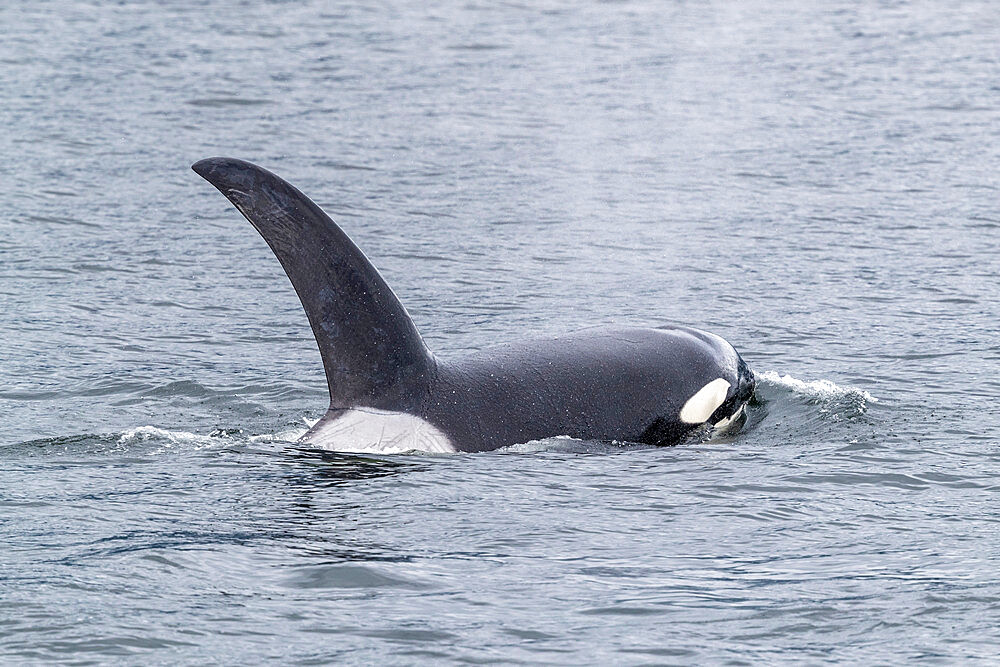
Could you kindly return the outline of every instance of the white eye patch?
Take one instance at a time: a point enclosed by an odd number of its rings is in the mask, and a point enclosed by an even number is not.
[[[689,424],[700,424],[705,422],[726,399],[727,393],[731,385],[726,379],[718,378],[708,383],[686,401],[680,412],[680,421]]]

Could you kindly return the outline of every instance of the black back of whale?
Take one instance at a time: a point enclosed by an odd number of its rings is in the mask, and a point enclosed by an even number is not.
[[[680,422],[679,414],[686,401],[712,380],[723,377],[732,385],[726,402],[715,411],[714,421],[730,416],[748,397],[753,379],[742,360],[724,340],[689,328],[648,329],[629,327],[599,327],[563,335],[492,347],[453,362],[439,364],[433,401],[424,413],[431,422],[446,424],[461,442],[481,443],[483,450],[559,435],[591,440],[636,442],[655,445],[674,444],[697,426]]]
[[[711,381],[721,377],[731,384],[725,400],[708,421],[729,417],[753,393],[754,377],[738,354],[720,338],[686,327],[651,329],[617,327],[587,329],[576,333],[490,348],[455,361],[437,359],[424,344],[411,319],[371,262],[317,205],[291,185],[263,168],[233,158],[209,158],[193,165],[194,170],[218,188],[258,230],[280,261],[304,307],[321,353],[331,396],[330,410],[311,433],[349,409],[366,408],[417,415],[444,432],[455,447],[463,451],[481,451],[562,434],[583,439],[628,441],[659,445],[674,444],[699,425],[681,422],[679,415],[686,400]]]

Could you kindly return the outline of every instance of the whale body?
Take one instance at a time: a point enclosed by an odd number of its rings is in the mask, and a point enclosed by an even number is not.
[[[330,392],[330,409],[299,441],[305,444],[335,451],[373,451],[479,452],[556,436],[670,446],[707,427],[725,427],[739,419],[755,388],[755,376],[732,345],[717,335],[687,327],[599,327],[491,347],[456,360],[440,360],[428,350],[408,314],[374,266],[328,215],[292,185],[259,166],[234,158],[208,158],[191,167],[223,193],[260,233],[281,263],[304,307],[321,355]]]

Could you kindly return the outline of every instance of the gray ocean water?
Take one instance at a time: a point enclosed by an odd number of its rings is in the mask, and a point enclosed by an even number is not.
[[[582,2],[482,3],[178,2],[4,2],[0,10],[0,663],[344,663],[757,664],[763,662],[991,663],[1000,658],[1000,423],[996,400],[1000,387],[1000,9],[992,2]],[[444,358],[521,337],[601,324],[688,324],[724,335],[764,380],[743,433],[661,449],[557,439],[472,456],[350,456],[309,450],[293,443],[327,403],[321,362],[296,295],[261,237],[188,165],[212,154],[248,158],[289,179],[328,211],[379,266],[434,351]]]

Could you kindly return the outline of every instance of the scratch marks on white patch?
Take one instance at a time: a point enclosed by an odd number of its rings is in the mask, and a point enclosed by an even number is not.
[[[687,400],[680,412],[680,421],[689,424],[700,424],[705,422],[726,399],[727,393],[731,385],[728,381],[722,378],[717,378],[707,384]]]
[[[335,418],[327,421],[303,436],[302,441],[332,451],[363,453],[401,453],[415,451],[434,453],[453,453],[457,451],[445,433],[427,421],[411,414],[365,408],[354,408],[346,411]]]

